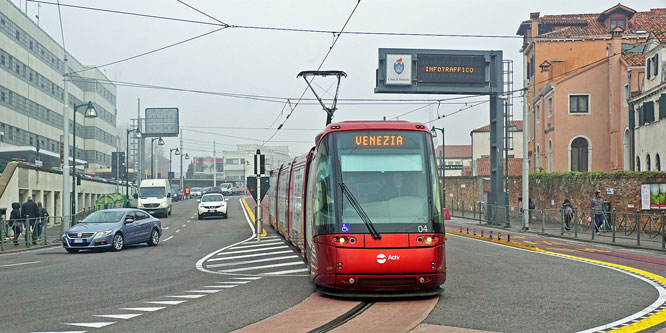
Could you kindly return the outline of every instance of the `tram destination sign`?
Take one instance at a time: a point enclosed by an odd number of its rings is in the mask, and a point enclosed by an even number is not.
[[[493,78],[502,76],[502,51],[456,50],[414,49],[401,49],[379,48],[379,64],[376,74],[376,93],[407,93],[430,94],[472,94],[485,95],[495,93],[501,94],[503,86]]]
[[[145,127],[142,133],[142,137],[177,137],[179,134],[179,112],[178,108],[145,108]]]

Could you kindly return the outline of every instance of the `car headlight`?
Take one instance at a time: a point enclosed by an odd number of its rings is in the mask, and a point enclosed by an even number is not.
[[[63,233],[61,237],[62,238],[64,239],[65,238],[67,234],[65,233]]]
[[[95,235],[95,237],[105,237],[112,233],[112,230],[109,230],[105,231],[97,232]]]
[[[143,204],[140,202],[138,202],[137,205],[138,208],[143,208]]]
[[[162,202],[160,205],[160,207],[167,207],[167,202]]]

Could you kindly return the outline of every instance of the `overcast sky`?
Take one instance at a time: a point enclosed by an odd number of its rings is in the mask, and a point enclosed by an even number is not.
[[[331,45],[334,36],[326,34],[253,30],[230,28],[166,50],[103,68],[111,80],[209,91],[298,98],[306,87],[305,82],[295,76],[301,71],[316,69]],[[362,0],[345,31],[504,35],[515,35],[521,21],[529,18],[529,12],[538,11],[542,14],[598,13],[616,4],[618,0],[504,1],[420,1]],[[148,51],[214,30],[214,26],[165,21],[61,7],[66,47],[84,65],[100,65]],[[522,87],[522,68],[521,39],[342,35],[321,69],[344,70],[349,76],[341,81],[340,98],[397,98],[433,99],[453,97],[432,95],[396,95],[374,94],[378,48],[409,48],[503,50],[505,59],[513,59],[515,66],[515,88]],[[119,127],[137,115],[137,99],[141,98],[141,108],[174,106],[180,108],[180,122],[183,127],[275,127],[284,120],[289,108],[281,115],[283,104],[198,94],[125,87],[118,87],[117,103]],[[184,0],[189,4],[228,24],[331,30],[339,30],[356,4],[357,0]],[[303,152],[311,146],[317,131],[299,129],[322,129],[325,123],[325,115],[320,106],[308,100],[296,109],[291,117],[268,145],[289,145],[293,155]],[[61,0],[62,3],[214,22],[175,0]],[[266,140],[275,130],[201,128],[197,131],[185,131],[185,150],[194,155],[203,155],[212,150],[212,141],[216,140],[218,150],[230,150],[234,144],[261,142],[244,139],[212,135],[203,132]],[[447,130],[446,144],[470,144],[469,131],[488,123],[488,103],[432,123]],[[335,121],[391,118],[414,109],[421,105],[342,105],[335,115]],[[56,41],[61,41],[57,6],[41,5],[40,24]],[[664,6],[664,0],[630,0],[621,3],[640,12]],[[425,122],[436,116],[436,106],[429,106],[400,119]],[[332,85],[332,79],[316,79],[315,87],[321,94]],[[458,110],[465,105],[440,105],[439,113],[444,114]],[[27,2],[28,14],[33,18],[37,13],[37,4]],[[516,99],[514,119],[522,117],[522,103]],[[167,147],[177,147],[178,139],[168,138]],[[16,4],[25,9],[25,0],[11,0]],[[304,97],[314,98],[309,90]],[[476,97],[468,100],[479,100],[487,97]]]

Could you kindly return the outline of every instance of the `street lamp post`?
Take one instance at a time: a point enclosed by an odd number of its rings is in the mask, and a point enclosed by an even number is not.
[[[442,184],[442,207],[446,209],[446,198],[445,193],[446,195],[445,182],[445,168],[444,164],[445,154],[445,132],[444,128],[438,128],[434,126],[433,126],[431,130],[433,137],[437,137],[437,130],[441,131],[442,137],[442,152],[440,160],[440,165]]]
[[[78,105],[75,104],[73,108],[74,109],[73,120],[73,128],[72,135],[73,139],[72,143],[73,153],[73,160],[72,188],[71,209],[71,214],[73,219],[75,218],[76,210],[76,202],[77,198],[76,191],[76,117],[77,109],[83,107],[87,107],[86,111],[84,114],[84,118],[93,118],[97,117],[97,113],[91,101],[87,103]]]
[[[155,179],[154,159],[154,142],[155,140],[159,140],[158,143],[160,146],[165,144],[164,140],[160,137],[158,138],[151,138],[151,166],[150,164],[151,170],[151,179]]]
[[[126,138],[126,161],[125,180],[126,190],[125,203],[124,207],[128,209],[129,187],[129,135],[131,132],[135,132],[134,138],[141,138],[141,134],[140,130],[137,128],[135,129],[127,129]],[[135,170],[137,170],[136,166],[135,165]]]
[[[176,151],[175,152],[175,155],[180,155],[180,151],[179,148],[174,148],[169,150],[169,173],[168,177],[170,184],[172,180],[171,176],[172,170],[172,152]]]

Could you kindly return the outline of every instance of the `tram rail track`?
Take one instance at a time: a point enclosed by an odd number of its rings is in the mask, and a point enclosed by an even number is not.
[[[374,302],[367,301],[363,301],[348,311],[332,320],[321,326],[309,331],[308,333],[325,333],[343,325],[356,317],[364,312],[376,303]]]

